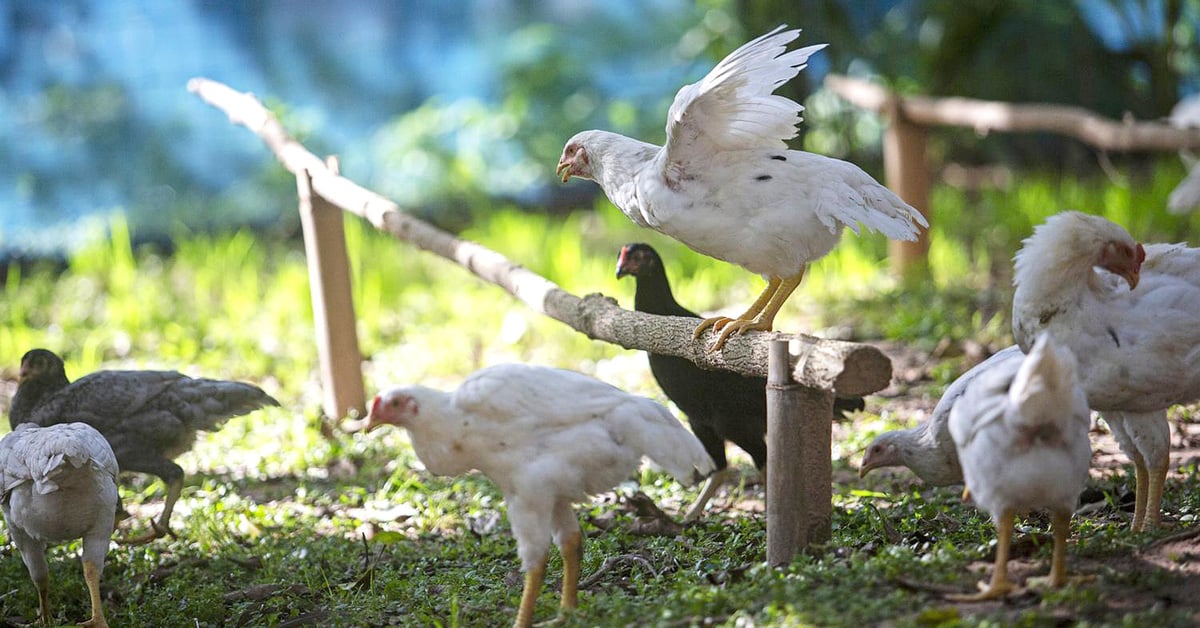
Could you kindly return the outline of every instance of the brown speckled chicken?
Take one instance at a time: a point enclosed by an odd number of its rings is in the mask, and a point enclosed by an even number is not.
[[[122,470],[157,475],[167,486],[163,512],[147,534],[128,542],[146,542],[170,533],[169,518],[182,489],[184,472],[172,459],[191,449],[198,431],[216,431],[227,419],[280,403],[259,388],[245,383],[189,377],[174,371],[109,370],[95,372],[71,383],[66,376],[63,360],[51,351],[34,348],[21,359],[19,386],[10,406],[10,423],[13,428],[28,422],[43,426],[73,422],[87,423],[100,432],[109,443]]]
[[[112,450],[100,433],[84,423],[66,423],[43,428],[27,423],[20,426],[0,440],[0,502],[10,538],[16,545],[38,592],[41,621],[46,625],[52,625],[49,601],[50,572],[45,553],[48,546],[82,537],[82,570],[91,596],[92,617],[82,625],[94,628],[107,628],[100,598],[99,581],[115,522],[114,513],[118,506],[117,478],[118,466]]]

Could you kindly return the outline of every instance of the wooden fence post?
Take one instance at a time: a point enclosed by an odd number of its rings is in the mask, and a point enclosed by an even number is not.
[[[361,356],[357,339],[356,320],[351,292],[349,263],[344,234],[344,216],[342,210],[313,192],[310,174],[305,170],[298,174],[299,211],[303,230],[323,391],[323,410],[327,417],[337,420],[351,413],[365,416],[365,394],[362,376]],[[336,173],[336,163],[330,166]]]
[[[767,391],[767,563],[774,566],[791,562],[798,550],[830,541],[832,513],[832,468],[831,453],[833,392],[804,386],[793,382],[789,365],[788,339],[775,339],[770,343]]]
[[[905,114],[900,99],[893,95],[885,107],[888,124],[885,132],[883,148],[886,185],[906,202],[922,213],[932,226],[930,207],[930,193],[931,177],[926,159],[927,129],[911,121]],[[921,230],[916,241],[889,241],[889,254],[892,270],[906,282],[921,280],[928,276],[928,259],[929,239],[927,230]]]

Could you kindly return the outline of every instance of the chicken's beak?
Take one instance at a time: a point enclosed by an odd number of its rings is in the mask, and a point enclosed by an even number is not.
[[[1124,278],[1130,286],[1130,290],[1135,290],[1140,280],[1140,269],[1130,269],[1119,274]]]
[[[380,411],[381,401],[380,397],[376,396],[372,403],[371,407],[365,420],[360,422],[356,427],[361,430],[366,432],[370,432],[383,425],[388,423],[381,419],[381,413]]]
[[[865,477],[867,473],[871,471],[872,467],[865,465],[860,466],[858,476],[859,474],[860,479]]]
[[[572,173],[571,172],[572,163],[564,158],[558,164],[556,170],[557,177],[560,177],[562,182],[565,183],[570,179]]]

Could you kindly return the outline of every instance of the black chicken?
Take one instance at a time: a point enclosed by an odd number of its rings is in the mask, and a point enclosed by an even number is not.
[[[228,419],[268,406],[280,406],[279,402],[256,386],[237,382],[192,378],[173,371],[98,371],[71,383],[66,376],[63,360],[51,351],[35,348],[21,357],[19,385],[10,405],[10,425],[14,430],[19,424],[31,422],[42,427],[61,423],[82,422],[92,426],[106,438],[115,454],[120,470],[152,474],[162,479],[167,488],[163,511],[146,535],[125,542],[146,542],[170,533],[169,518],[182,490],[184,470],[171,460],[192,448],[198,431],[215,431]]]
[[[663,391],[687,417],[692,430],[715,462],[718,470],[709,479],[696,501],[684,516],[684,520],[692,520],[699,516],[714,493],[730,476],[725,450],[725,441],[731,441],[749,454],[760,473],[765,473],[766,453],[766,379],[748,377],[729,371],[703,369],[680,357],[648,353],[651,372]],[[645,313],[700,318],[696,314],[682,306],[673,297],[661,258],[653,248],[643,243],[627,244],[621,250],[617,266],[617,278],[632,274],[636,279],[634,309]],[[835,412],[843,413],[861,409],[865,406],[861,397],[835,400]]]

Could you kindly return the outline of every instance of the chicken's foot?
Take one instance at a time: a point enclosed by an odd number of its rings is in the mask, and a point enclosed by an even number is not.
[[[728,467],[710,475],[696,500],[691,507],[683,517],[683,522],[687,523],[696,520],[704,511],[706,506],[718,489],[728,481],[734,470]]]
[[[128,537],[117,540],[118,544],[125,545],[141,545],[166,536],[173,538],[179,538],[170,528],[169,521],[175,505],[181,495],[183,480],[181,476],[180,478],[167,482],[167,492],[165,497],[163,510],[159,517],[156,521],[151,521],[151,529],[144,534],[134,537]]]
[[[530,567],[526,572],[523,592],[519,609],[514,624],[514,628],[530,628],[533,624],[533,616],[537,598],[543,584],[546,567],[546,557],[542,557],[538,564]]]
[[[89,591],[92,609],[92,615],[90,619],[79,624],[85,628],[109,628],[104,615],[101,599],[100,584],[100,567],[89,560],[83,560],[84,577]]]
[[[1004,511],[996,522],[997,534],[997,543],[995,563],[992,578],[989,584],[979,583],[980,592],[975,594],[951,594],[946,597],[952,601],[969,602],[983,601],[1001,598],[1013,591],[1014,587],[1007,579],[1007,563],[1015,517],[1015,513],[1010,511]]]
[[[563,562],[563,574],[561,607],[565,610],[573,610],[577,608],[578,600],[577,593],[583,552],[582,543],[582,533],[577,529],[562,540],[560,551]]]
[[[694,338],[698,337],[704,329],[710,326],[720,332],[716,342],[709,352],[719,351],[723,347],[730,336],[751,330],[770,331],[773,327],[773,320],[784,303],[799,285],[805,273],[803,267],[798,274],[787,278],[772,277],[763,292],[746,312],[734,319],[726,317],[718,317],[706,319],[699,325],[694,333]]]

